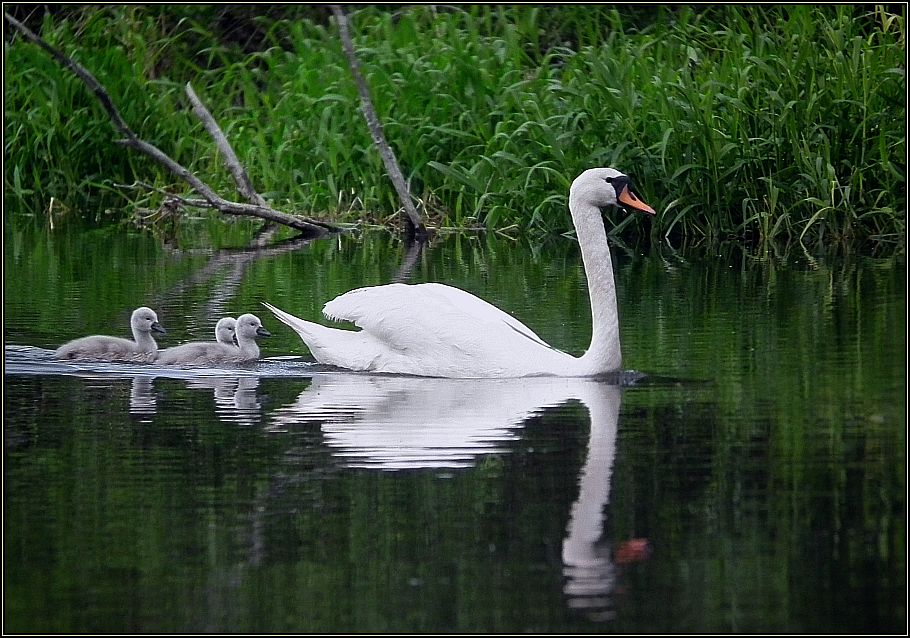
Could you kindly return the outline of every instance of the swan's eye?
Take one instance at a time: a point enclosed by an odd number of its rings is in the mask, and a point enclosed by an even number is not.
[[[609,184],[612,184],[613,182],[613,178],[611,177],[607,177],[603,179],[603,180]]]

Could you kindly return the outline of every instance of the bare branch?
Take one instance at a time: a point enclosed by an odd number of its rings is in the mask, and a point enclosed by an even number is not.
[[[30,41],[36,44],[49,53],[56,61],[79,77],[92,91],[101,103],[116,129],[126,137],[116,143],[138,150],[147,155],[186,182],[207,201],[209,207],[216,209],[225,214],[253,216],[293,228],[311,237],[323,236],[329,232],[338,232],[338,228],[328,223],[291,216],[271,208],[263,202],[246,204],[227,201],[219,196],[215,191],[192,173],[155,146],[138,138],[122,118],[106,90],[89,71],[50,45],[10,15],[4,12],[6,19]],[[261,200],[250,185],[250,191]]]
[[[394,186],[409,222],[411,231],[418,236],[423,237],[427,235],[426,229],[411,199],[410,194],[394,153],[385,138],[381,125],[374,108],[366,81],[361,72],[349,30],[346,14],[340,5],[330,5],[338,25],[343,47],[360,97],[362,110],[375,145],[378,149],[388,174]]]
[[[192,105],[193,111],[200,119],[215,142],[224,159],[225,164],[234,179],[239,193],[250,203],[265,207],[269,206],[253,187],[248,175],[216,121],[194,91],[190,83],[187,83],[186,88],[187,95]]]
[[[120,144],[131,147],[150,156],[171,171],[186,181],[198,192],[207,198],[215,195],[211,189],[197,178],[187,169],[175,162],[167,155],[152,145],[139,139],[122,118],[106,90],[89,71],[50,45],[6,12],[6,19],[29,40],[48,52],[56,61],[79,77],[92,91],[101,103],[116,129],[126,136],[125,140],[118,141]]]
[[[122,118],[106,91],[89,71],[54,48],[13,17],[8,13],[4,13],[5,18],[30,41],[39,46],[51,55],[58,63],[67,68],[79,77],[95,94],[110,117],[113,123],[118,130],[129,138],[135,138],[135,135]]]

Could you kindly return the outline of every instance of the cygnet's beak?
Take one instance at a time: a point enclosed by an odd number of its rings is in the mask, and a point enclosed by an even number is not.
[[[166,334],[166,330],[163,328],[159,322],[156,321],[152,323],[150,327],[152,331],[158,333],[162,334]]]
[[[259,326],[261,327],[257,328],[256,335],[259,337],[270,337],[271,333],[266,329],[263,326]]]

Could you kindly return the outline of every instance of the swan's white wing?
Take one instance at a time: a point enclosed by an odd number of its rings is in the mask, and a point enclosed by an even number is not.
[[[440,338],[451,345],[470,344],[479,338],[483,341],[517,336],[539,346],[553,349],[522,322],[483,300],[463,290],[437,283],[427,283],[418,285],[394,284],[356,289],[342,295],[327,303],[323,311],[327,318],[351,322],[390,346],[403,351],[419,346],[426,347],[428,341],[437,342]],[[478,335],[477,330],[486,330],[486,334]],[[458,339],[466,333],[467,339]]]
[[[578,372],[577,359],[548,345],[521,322],[491,305],[464,291],[439,284],[392,284],[350,291],[327,303],[324,308],[325,317],[334,320],[349,321],[362,329],[358,331],[330,328],[297,318],[265,303],[277,318],[296,331],[319,362],[353,370],[454,378],[509,377],[561,373],[569,375]]]

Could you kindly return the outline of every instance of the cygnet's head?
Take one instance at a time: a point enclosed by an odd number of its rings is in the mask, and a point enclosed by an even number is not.
[[[166,330],[161,325],[158,321],[156,313],[148,307],[140,307],[133,312],[131,316],[131,325],[132,329],[141,332],[149,333],[153,331],[162,334],[166,334]]]
[[[573,182],[570,189],[570,201],[597,207],[617,206],[655,216],[655,210],[638,198],[634,191],[630,178],[614,168],[592,168],[581,173]]]
[[[237,344],[235,332],[237,320],[232,317],[224,317],[217,322],[215,329],[216,341],[219,343],[232,346],[236,346]]]
[[[259,318],[252,314],[246,313],[237,318],[236,331],[238,342],[254,339],[258,337],[267,337],[272,336],[270,332],[264,328]]]

